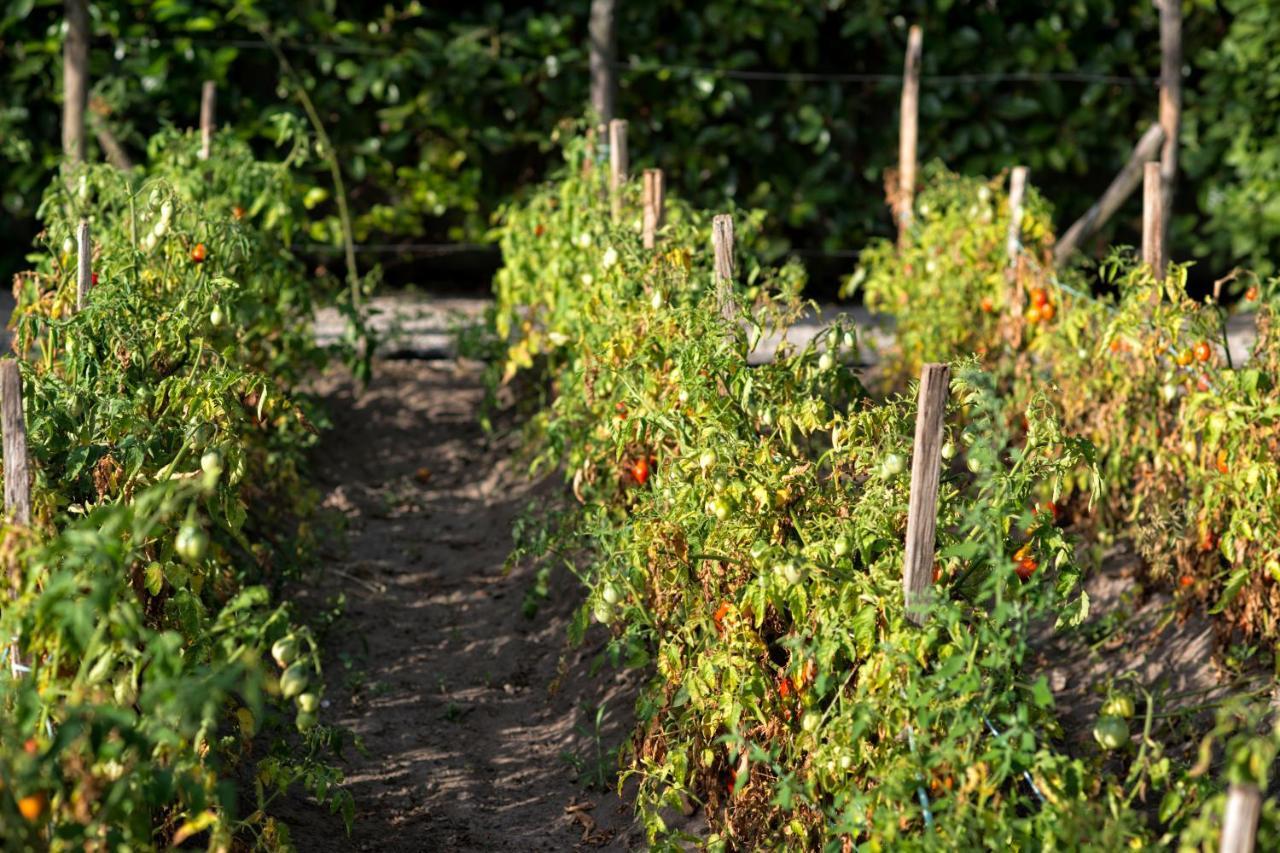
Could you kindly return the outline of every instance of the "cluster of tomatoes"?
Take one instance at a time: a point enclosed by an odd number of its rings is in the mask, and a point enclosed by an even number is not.
[[[1031,289],[1029,295],[1029,304],[1025,310],[1024,317],[1028,323],[1033,324],[1046,323],[1052,320],[1056,313],[1055,307],[1051,301],[1045,288],[1037,287]]]

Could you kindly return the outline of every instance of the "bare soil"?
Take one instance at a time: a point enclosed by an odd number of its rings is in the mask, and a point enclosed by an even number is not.
[[[476,423],[482,397],[479,368],[446,362],[388,361],[377,364],[375,381],[363,392],[342,372],[327,375],[316,389],[327,397],[334,424],[317,456],[325,519],[346,531],[323,560],[315,582],[295,595],[304,611],[319,612],[335,595],[346,595],[345,613],[325,639],[326,690],[322,721],[348,728],[363,741],[364,753],[349,751],[340,763],[356,803],[356,821],[349,836],[340,819],[299,795],[277,809],[301,851],[416,851],[622,849],[641,844],[628,807],[613,792],[586,789],[602,754],[629,736],[637,675],[604,665],[591,674],[606,637],[596,628],[581,649],[566,645],[571,612],[581,599],[576,579],[563,569],[552,575],[549,597],[533,619],[522,614],[522,601],[535,580],[528,566],[503,573],[512,542],[512,521],[528,502],[558,499],[565,492],[560,482],[532,483],[513,459],[512,441],[487,437]],[[601,703],[606,708],[598,734],[594,718]]]

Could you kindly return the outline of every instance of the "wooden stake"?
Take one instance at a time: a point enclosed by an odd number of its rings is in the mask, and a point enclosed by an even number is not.
[[[607,123],[614,115],[617,86],[616,51],[616,0],[592,0],[589,15],[589,45],[590,105],[597,119]]]
[[[65,0],[65,15],[67,31],[63,46],[64,72],[63,145],[65,156],[73,163],[83,163],[86,157],[85,123],[88,89],[88,60],[90,19],[86,0]]]
[[[663,223],[665,199],[664,175],[662,169],[646,169],[643,174],[643,248],[652,249],[656,246],[656,236]]]
[[[1261,794],[1257,785],[1234,783],[1229,786],[1228,795],[1223,817],[1223,824],[1219,847],[1220,853],[1253,853],[1255,846],[1257,825],[1261,809]]]
[[[27,526],[30,522],[30,489],[25,422],[23,410],[22,381],[17,361],[11,358],[0,359],[0,428],[3,432],[4,497],[6,515],[19,524]]]
[[[717,300],[723,316],[730,321],[736,316],[737,310],[732,290],[732,283],[735,275],[734,252],[734,231],[732,217],[726,213],[713,217],[712,228]]]
[[[215,127],[216,82],[207,80],[203,82],[200,117],[201,139],[201,148],[199,156],[200,160],[207,160],[211,152],[212,139]]]
[[[92,246],[89,222],[85,219],[80,219],[77,230],[77,311],[82,311],[86,307],[90,290],[92,286]]]
[[[1178,164],[1178,146],[1181,116],[1182,32],[1182,15],[1181,0],[1158,0],[1161,54],[1161,71],[1159,97],[1159,122],[1165,134],[1161,154],[1162,205],[1163,219],[1161,241],[1163,246],[1169,246],[1169,230],[1172,219]]]
[[[949,365],[936,363],[924,365],[921,372],[913,453],[903,581],[906,616],[913,624],[922,625],[926,622],[933,572],[944,416],[949,392]]]
[[[1021,245],[1021,227],[1025,192],[1028,174],[1028,168],[1024,166],[1018,166],[1013,169],[1010,176],[1009,204],[1010,210],[1010,219],[1006,247],[1008,266],[1012,268],[1016,267]]]
[[[610,167],[610,188],[612,207],[612,216],[615,221],[620,220],[622,216],[623,189],[627,180],[628,162],[627,136],[628,124],[626,120],[614,119],[608,123]]]
[[[901,98],[899,162],[898,166],[899,182],[896,214],[898,222],[899,245],[903,245],[911,223],[916,182],[919,84],[922,49],[922,32],[919,26],[913,25],[910,29],[904,63],[903,84]]]
[[[1144,165],[1143,198],[1142,253],[1143,261],[1150,269],[1157,280],[1163,280],[1165,274],[1166,260],[1163,243],[1164,224],[1163,195],[1161,172],[1161,164],[1157,162],[1149,162]]]
[[[1097,202],[1068,229],[1058,242],[1054,254],[1055,263],[1061,264],[1090,236],[1104,225],[1135,189],[1142,178],[1144,163],[1157,158],[1164,139],[1164,132],[1159,124],[1152,124],[1136,145],[1129,159]]]

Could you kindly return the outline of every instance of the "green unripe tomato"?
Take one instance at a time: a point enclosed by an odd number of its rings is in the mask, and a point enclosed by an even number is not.
[[[1130,696],[1123,694],[1116,694],[1109,698],[1104,704],[1101,711],[1101,715],[1118,717],[1126,720],[1134,716],[1136,709],[1134,700]]]
[[[718,496],[708,501],[708,511],[719,521],[725,521],[730,517],[733,511],[733,507],[729,500],[722,496]]]
[[[175,550],[182,559],[192,563],[198,562],[204,557],[208,547],[208,536],[198,524],[189,521],[183,523],[179,530],[175,542]]]
[[[834,555],[838,558],[847,556],[852,550],[852,543],[848,536],[840,536],[835,541],[833,548]]]
[[[825,352],[819,357],[818,364],[819,370],[825,372],[830,370],[835,366],[835,361],[830,352]]]
[[[224,316],[223,311],[220,305],[215,305],[211,310],[209,318],[211,326],[217,327],[221,326],[224,321]]]
[[[1102,748],[1107,751],[1118,749],[1129,741],[1129,729],[1125,720],[1117,716],[1104,715],[1099,717],[1093,729],[1094,738]]]
[[[883,477],[887,479],[901,474],[905,468],[905,461],[901,455],[896,453],[891,453],[886,456],[882,462],[881,472]]]
[[[982,469],[981,463],[974,457],[970,456],[967,460],[966,463],[968,470],[972,473],[979,473]]]
[[[814,732],[817,728],[821,721],[821,715],[815,711],[808,711],[803,715],[801,725],[803,730],[808,733]]]
[[[948,440],[942,445],[941,452],[942,459],[949,461],[953,459],[956,455],[957,451],[956,444],[952,441]]]
[[[209,450],[204,453],[201,458],[201,470],[209,477],[215,479],[223,472],[223,463],[221,453],[216,450]]]
[[[319,701],[317,694],[310,692],[304,692],[297,697],[297,703],[300,710],[305,713],[314,714],[318,711]]]
[[[598,623],[608,625],[613,619],[613,608],[607,601],[599,600],[593,606],[593,616]]]
[[[303,693],[308,688],[309,678],[305,662],[297,661],[285,669],[280,678],[280,685],[282,694],[286,699],[290,699]]]
[[[607,583],[603,588],[602,593],[602,597],[605,602],[610,605],[617,605],[621,599],[621,595],[619,590],[613,583]]]
[[[317,723],[318,719],[316,713],[304,711],[299,711],[295,719],[297,729],[301,732],[306,732],[311,730]]]
[[[290,634],[274,642],[271,651],[272,657],[281,668],[286,668],[297,659],[299,651],[299,643],[296,635]]]

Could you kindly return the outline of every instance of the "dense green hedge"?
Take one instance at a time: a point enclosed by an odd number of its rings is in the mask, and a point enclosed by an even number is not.
[[[1100,191],[1156,108],[1152,84],[937,79],[937,75],[1065,72],[1154,78],[1159,68],[1156,14],[1149,0],[1073,0],[1054,4],[884,0],[731,0],[640,2],[619,3],[620,112],[633,120],[633,156],[667,166],[676,189],[699,205],[717,204],[727,191],[743,206],[766,208],[795,247],[855,248],[890,224],[881,199],[881,175],[896,155],[897,81],[828,82],[726,78],[697,68],[895,75],[899,72],[907,24],[918,21],[925,29],[924,82],[921,104],[921,155],[960,171],[990,174],[1016,162],[1026,163],[1062,218],[1075,216]],[[118,136],[136,152],[158,123],[194,124],[200,81],[211,74],[221,85],[219,113],[249,137],[266,137],[277,112],[302,112],[254,21],[268,21],[331,131],[352,185],[358,238],[377,242],[393,235],[466,241],[484,237],[495,206],[545,172],[554,156],[547,136],[560,119],[579,113],[587,95],[585,35],[588,0],[557,0],[548,4],[439,2],[368,6],[272,1],[125,0],[91,4],[95,33],[91,72],[95,100]],[[1184,192],[1174,250],[1213,259],[1215,266],[1246,258],[1257,268],[1280,238],[1280,220],[1265,200],[1280,177],[1270,150],[1274,109],[1266,97],[1276,78],[1263,61],[1280,28],[1255,2],[1186,2],[1187,112]],[[58,154],[62,2],[25,0],[0,13],[0,157],[1,229],[18,237],[33,228],[33,208]],[[311,195],[317,239],[336,243],[338,230],[322,169],[316,168]]]

